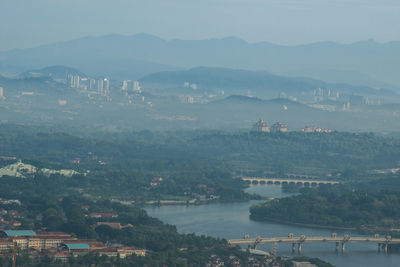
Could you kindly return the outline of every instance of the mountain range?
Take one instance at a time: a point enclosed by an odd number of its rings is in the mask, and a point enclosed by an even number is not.
[[[225,90],[228,95],[233,94],[245,94],[250,93],[260,97],[267,98],[276,97],[281,93],[285,93],[291,95],[298,95],[304,92],[308,92],[317,88],[329,88],[341,93],[349,94],[389,96],[395,96],[394,92],[385,89],[377,90],[373,88],[365,86],[354,86],[342,83],[330,83],[309,78],[275,75],[265,71],[252,71],[236,69],[209,67],[198,67],[187,70],[181,71],[169,71],[150,74],[139,80],[144,86],[155,87],[155,86],[164,87],[172,86],[173,87],[182,86],[185,82],[194,83],[199,86],[199,89],[218,89]]]
[[[234,37],[218,39],[198,40],[165,40],[145,33],[131,36],[119,35],[94,36],[32,48],[7,51],[0,53],[0,72],[4,73],[13,74],[54,65],[64,65],[79,69],[88,75],[97,76],[109,76],[115,79],[137,79],[154,72],[183,70],[195,67],[205,66],[268,71],[279,75],[300,76],[306,76],[331,82],[343,82],[358,86],[363,85],[381,88],[400,89],[400,40],[387,43],[378,43],[372,40],[363,41],[351,44],[341,44],[330,42],[324,42],[293,46],[284,46],[264,42],[260,43],[250,43]]]

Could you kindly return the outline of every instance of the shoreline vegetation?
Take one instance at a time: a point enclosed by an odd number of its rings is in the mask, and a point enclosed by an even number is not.
[[[291,196],[270,201],[254,205],[250,207],[250,219],[258,221],[268,221],[292,225],[315,228],[355,231],[364,234],[389,233],[395,236],[400,236],[400,193],[395,191],[394,185],[391,191],[379,189],[379,186],[371,186],[368,190],[354,189],[346,189],[345,186],[322,186],[319,188],[313,189],[305,188],[300,190],[300,195]],[[396,183],[398,179],[392,179],[391,182]]]

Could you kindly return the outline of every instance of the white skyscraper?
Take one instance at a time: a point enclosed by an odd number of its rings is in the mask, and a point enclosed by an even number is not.
[[[72,74],[68,74],[67,79],[67,85],[72,88],[74,87],[74,78]]]
[[[95,80],[90,78],[89,81],[89,90],[94,90],[95,88],[96,81]]]
[[[99,79],[97,82],[97,89],[98,93],[102,94],[103,92],[103,79]]]
[[[125,80],[124,79],[123,84],[121,89],[124,90],[128,90],[129,83],[132,81],[129,80]]]
[[[140,86],[138,81],[134,81],[133,84],[133,90],[137,92],[140,92]]]
[[[77,75],[76,74],[73,78],[73,84],[74,86],[72,87],[76,88],[79,88],[80,86],[80,77]]]
[[[0,87],[0,99],[4,98],[4,91],[2,87]]]
[[[108,95],[110,91],[110,82],[106,77],[103,81],[103,86],[104,86],[103,90],[104,88],[103,93],[106,95]]]

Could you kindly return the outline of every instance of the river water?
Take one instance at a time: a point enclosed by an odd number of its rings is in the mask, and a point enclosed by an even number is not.
[[[252,237],[260,236],[263,237],[286,237],[290,232],[297,236],[303,235],[310,236],[330,236],[333,231],[339,236],[346,234],[353,236],[363,236],[356,233],[345,231],[302,227],[269,222],[257,222],[249,219],[249,207],[260,201],[252,201],[243,203],[222,203],[194,206],[185,206],[181,205],[154,207],[145,208],[150,215],[156,217],[167,223],[176,225],[179,232],[184,233],[193,233],[228,239],[243,238],[244,234],[248,234]],[[378,253],[377,245],[373,243],[364,243],[346,244],[345,253],[335,252],[335,243],[313,243],[303,245],[301,254],[310,257],[318,257],[339,267],[352,267],[356,266],[367,267],[400,267],[400,254],[390,254]],[[284,197],[289,195],[282,192],[280,186],[274,185],[259,185],[248,188],[245,192],[252,193],[256,193],[264,196],[277,197]],[[280,255],[293,255],[291,251],[291,244],[278,244],[277,250]],[[256,248],[271,252],[271,245],[263,245]]]

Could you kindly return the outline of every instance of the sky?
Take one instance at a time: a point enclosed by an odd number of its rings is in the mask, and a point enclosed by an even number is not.
[[[293,45],[324,41],[332,41],[342,43],[350,43],[362,40],[373,39],[379,42],[386,42],[400,39],[400,0],[394,0],[0,0],[0,51],[21,48],[33,47],[45,44],[69,40],[91,35],[123,34],[128,35],[143,33],[153,34],[165,39],[198,39],[221,38],[234,35],[249,42],[258,42],[262,41],[280,44]]]

